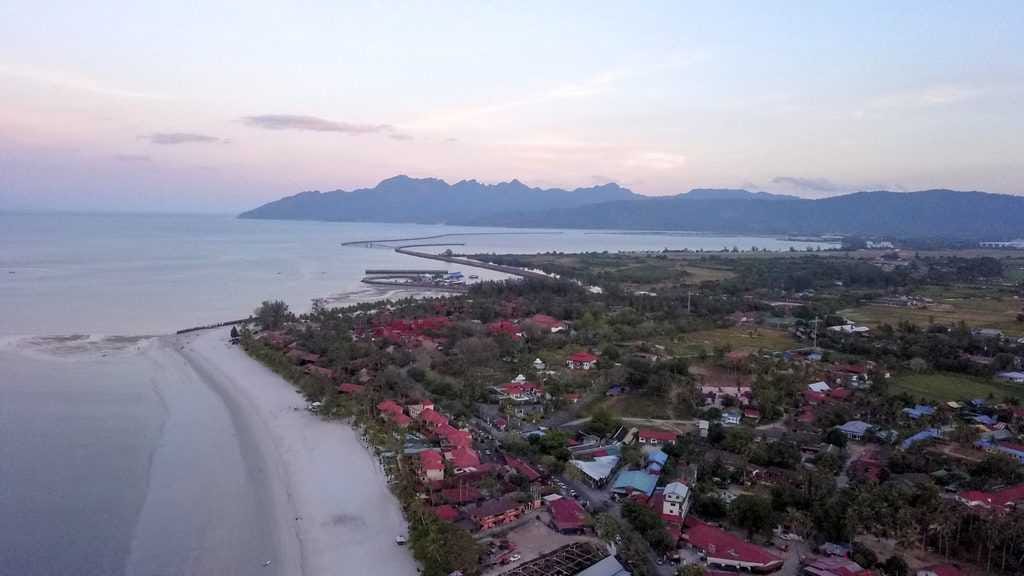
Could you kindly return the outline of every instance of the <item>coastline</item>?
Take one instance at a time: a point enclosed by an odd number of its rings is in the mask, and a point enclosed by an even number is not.
[[[306,411],[306,402],[292,385],[227,342],[227,330],[219,329],[170,338],[193,370],[222,397],[238,427],[254,440],[266,462],[266,479],[278,530],[277,543],[282,557],[276,573],[309,576],[336,574],[342,565],[347,573],[416,574],[417,570],[410,553],[395,546],[394,537],[407,531],[398,502],[389,490],[376,459],[364,447],[353,427],[319,419]]]

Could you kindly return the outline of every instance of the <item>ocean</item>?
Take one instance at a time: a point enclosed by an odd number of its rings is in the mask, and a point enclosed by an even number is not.
[[[135,575],[278,573],[261,563],[280,543],[273,525],[283,522],[268,511],[268,465],[233,402],[207,384],[218,376],[201,373],[162,338],[143,338],[247,316],[263,299],[283,299],[299,312],[309,308],[314,297],[346,302],[379,299],[389,292],[359,283],[366,268],[438,268],[438,262],[426,262],[382,248],[344,247],[346,241],[470,233],[442,241],[466,243],[454,250],[468,252],[518,252],[746,248],[799,249],[815,244],[751,237],[543,230],[528,231],[417,225],[240,220],[227,216],[163,215],[8,214],[0,214],[0,575]],[[499,272],[463,269],[464,273],[500,279]]]

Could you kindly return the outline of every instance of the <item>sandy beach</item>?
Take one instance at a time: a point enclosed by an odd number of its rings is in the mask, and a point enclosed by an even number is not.
[[[288,383],[226,342],[227,328],[177,336],[142,338],[106,338],[94,336],[3,339],[0,343],[0,521],[0,574],[163,575],[257,574],[271,576],[359,574],[413,575],[417,569],[409,551],[394,544],[394,537],[406,531],[401,512],[374,460],[350,426],[324,421],[306,411],[304,400]],[[39,548],[47,542],[61,543],[56,553]]]
[[[395,546],[394,537],[407,531],[398,503],[388,489],[374,457],[364,448],[353,428],[338,423],[324,421],[305,411],[306,402],[289,384],[227,342],[227,330],[220,329],[174,338],[183,358],[206,383],[221,394],[239,430],[251,435],[266,460],[266,476],[279,529],[280,573],[313,576],[332,574],[375,574],[399,576],[416,573],[416,566],[407,550]]]

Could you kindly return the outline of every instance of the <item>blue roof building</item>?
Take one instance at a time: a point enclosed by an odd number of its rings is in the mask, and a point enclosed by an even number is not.
[[[641,493],[648,497],[652,495],[655,489],[659,475],[650,474],[644,470],[622,471],[616,479],[612,489],[612,492],[618,495],[627,496],[632,493]]]
[[[647,455],[647,469],[648,473],[656,475],[660,474],[669,457],[666,453],[660,450],[657,450]]]
[[[912,408],[904,408],[902,412],[912,419],[918,419],[927,416],[933,416],[936,412],[935,406],[918,404]]]
[[[905,439],[901,442],[900,447],[905,450],[920,442],[933,439],[937,439],[942,437],[941,430],[934,428],[928,428],[917,433]]]

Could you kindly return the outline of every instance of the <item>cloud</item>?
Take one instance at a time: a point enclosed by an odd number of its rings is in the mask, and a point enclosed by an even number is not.
[[[894,93],[875,98],[868,102],[867,109],[874,110],[907,109],[922,109],[952,105],[974,99],[986,92],[982,87],[956,85],[936,85],[917,90]]]
[[[95,94],[108,97],[132,99],[151,99],[155,100],[166,99],[164,95],[104,85],[89,77],[67,72],[25,67],[18,67],[0,64],[0,75],[40,84],[45,84],[53,87]]]
[[[199,143],[228,143],[230,141],[209,135],[194,133],[174,132],[172,133],[155,133],[139,137],[149,141],[151,144],[164,145],[173,145]]]
[[[151,157],[147,155],[133,154],[114,154],[114,159],[120,162],[131,163],[148,163],[152,161]]]
[[[411,135],[403,133],[396,132],[389,135],[389,139],[390,138],[394,140],[405,141],[413,140],[415,138]]]
[[[630,155],[625,162],[626,167],[653,170],[671,170],[679,168],[685,165],[687,161],[686,156],[679,154],[669,152],[655,151],[639,151]]]
[[[265,114],[243,117],[242,121],[249,126],[271,130],[294,130],[324,132],[336,132],[357,135],[366,134],[389,133],[393,136],[404,136],[396,132],[393,126],[386,124],[362,124],[334,121],[314,116],[279,114]]]
[[[821,192],[827,193],[844,191],[847,189],[824,178],[814,178],[783,176],[778,176],[771,180],[772,183],[804,191]]]

